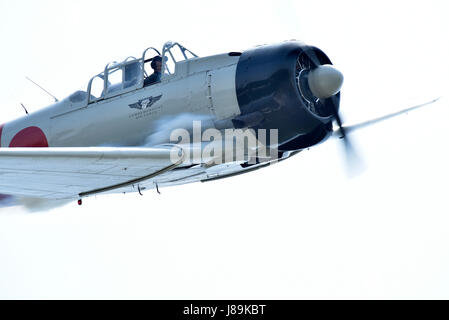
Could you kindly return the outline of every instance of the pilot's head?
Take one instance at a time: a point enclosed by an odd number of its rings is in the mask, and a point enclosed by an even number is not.
[[[157,72],[161,72],[162,64],[162,58],[159,56],[155,56],[157,57],[154,57],[151,63],[151,67]]]

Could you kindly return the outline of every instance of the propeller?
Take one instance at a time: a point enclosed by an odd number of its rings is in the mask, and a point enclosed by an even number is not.
[[[321,100],[328,99],[336,99],[336,95],[341,89],[343,82],[343,74],[330,64],[322,64],[327,62],[318,56],[317,52],[312,48],[304,52],[308,59],[302,59],[298,58],[297,65],[297,74],[298,82],[301,92],[311,98],[309,92],[316,98]],[[344,125],[335,103],[331,103],[332,108],[328,114],[333,116],[337,124],[338,128],[333,131],[333,135],[340,138],[343,143],[344,157],[347,174],[351,177],[361,173],[365,166],[361,158],[356,151],[348,136],[348,134],[358,129],[363,128],[408,112],[437,102],[439,98],[424,103],[379,117],[351,125]],[[306,70],[302,75],[299,70]]]
[[[341,90],[344,78],[342,73],[337,69],[331,65],[319,65],[308,73],[308,86],[312,94],[317,98],[321,100],[332,98]],[[347,135],[342,119],[337,109],[336,104],[332,103],[332,114],[337,124],[338,128],[334,133],[339,135],[339,137],[343,142],[345,163],[348,175],[353,176],[361,172],[362,163]]]

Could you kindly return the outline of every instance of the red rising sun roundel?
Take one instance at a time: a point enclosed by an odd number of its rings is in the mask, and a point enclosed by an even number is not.
[[[0,148],[1,146],[1,142],[2,132],[4,124],[1,124],[0,127]]]
[[[48,142],[46,137],[42,130],[38,127],[32,126],[33,127],[28,127],[18,132],[10,142],[9,147],[48,147]]]

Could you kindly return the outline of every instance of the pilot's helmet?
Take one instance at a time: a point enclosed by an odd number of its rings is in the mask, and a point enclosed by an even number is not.
[[[151,68],[156,69],[156,62],[162,62],[162,58],[159,56],[155,56],[152,60],[151,64]]]

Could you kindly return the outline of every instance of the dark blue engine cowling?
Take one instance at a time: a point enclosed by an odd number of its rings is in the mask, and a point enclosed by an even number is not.
[[[241,110],[241,115],[233,120],[235,127],[250,127],[254,129],[278,129],[279,151],[303,149],[316,144],[328,137],[332,129],[332,108],[339,109],[340,93],[323,101],[312,99],[301,91],[298,83],[299,73],[303,70],[311,70],[320,65],[332,63],[329,59],[320,49],[306,45],[300,42],[290,41],[279,44],[262,46],[243,52],[238,62],[236,74],[236,89],[238,102]]]

